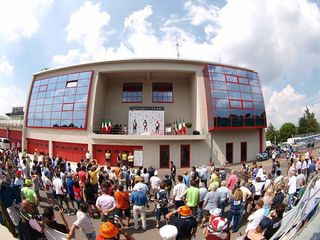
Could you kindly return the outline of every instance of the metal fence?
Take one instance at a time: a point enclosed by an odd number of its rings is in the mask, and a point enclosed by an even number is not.
[[[8,119],[1,119],[0,122],[0,127],[12,127],[23,128],[24,120]]]

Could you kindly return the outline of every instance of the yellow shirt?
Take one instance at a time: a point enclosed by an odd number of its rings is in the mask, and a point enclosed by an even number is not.
[[[90,183],[93,184],[93,185],[98,183],[98,177],[99,169],[94,170],[96,171],[91,171],[89,172],[90,178]]]

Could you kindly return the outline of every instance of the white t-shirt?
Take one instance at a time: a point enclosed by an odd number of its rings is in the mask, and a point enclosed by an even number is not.
[[[81,211],[78,211],[77,214],[77,219],[73,224],[79,228],[80,228],[83,233],[85,234],[89,234],[95,231],[95,228],[89,216],[85,213]]]
[[[45,177],[43,179],[44,181],[45,189],[47,193],[53,193],[53,190],[52,185],[53,185],[49,178]]]
[[[302,168],[302,165],[301,161],[297,161],[296,166],[296,171],[297,171]]]
[[[307,160],[303,161],[302,165],[302,169],[307,169],[308,168],[307,164]]]
[[[183,183],[178,183],[178,184],[174,186],[173,191],[174,200],[179,201],[181,201],[185,191],[187,188],[187,186]]]
[[[291,176],[293,177],[290,177],[288,184],[289,188],[288,192],[289,194],[293,194],[296,193],[297,184],[297,180],[296,176]]]
[[[248,224],[246,228],[245,232],[248,232],[250,230],[255,230],[260,223],[264,216],[264,210],[265,209],[261,208],[257,210],[248,217]]]
[[[144,179],[144,183],[148,184],[149,180],[149,173],[144,173],[146,174],[142,174],[142,175]]]
[[[141,191],[144,192],[146,194],[148,191],[149,190],[147,185],[143,183],[139,182],[137,183],[136,183],[133,189],[133,191],[138,191],[139,187],[140,188],[144,189]]]
[[[156,176],[153,176],[150,178],[151,188],[156,189],[160,186],[161,180],[160,178]]]
[[[85,155],[86,157],[86,159],[90,159],[91,157],[90,153],[87,152]]]
[[[116,206],[116,204],[115,199],[111,196],[106,194],[102,194],[104,195],[99,196],[96,201],[96,206],[98,206],[103,210],[109,210],[114,207]]]
[[[253,184],[255,187],[255,195],[261,195],[261,191],[263,190],[264,182],[255,182],[254,180]]]
[[[55,178],[52,183],[54,187],[55,191],[57,195],[64,195],[64,192],[62,191],[63,187],[63,183],[61,179],[59,178]]]
[[[303,185],[304,182],[305,184],[305,179],[306,181],[304,174],[300,173],[302,174],[300,174],[296,177],[297,181],[297,186],[296,184],[297,189],[300,189]]]
[[[241,187],[240,188],[241,192],[242,190],[243,198],[244,203],[245,202],[249,195],[249,198],[252,194],[249,189],[243,186]]]

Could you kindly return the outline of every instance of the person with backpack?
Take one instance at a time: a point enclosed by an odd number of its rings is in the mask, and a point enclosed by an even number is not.
[[[156,216],[156,220],[157,224],[156,227],[159,228],[159,226],[162,213],[164,217],[168,214],[169,200],[169,196],[168,191],[165,190],[166,186],[164,182],[163,181],[160,185],[160,189],[156,192],[155,197],[157,205]],[[167,225],[167,220],[166,223]]]

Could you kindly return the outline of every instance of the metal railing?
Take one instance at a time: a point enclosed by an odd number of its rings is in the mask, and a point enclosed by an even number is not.
[[[320,174],[316,174],[318,175],[314,176],[307,186],[306,190],[300,201],[299,201],[297,205],[284,215],[281,221],[281,225],[277,232],[272,236],[271,240],[279,239],[280,240],[285,240],[283,239],[290,240],[295,239],[299,231],[303,230],[302,226],[304,222],[308,216],[314,209],[318,207],[319,200],[320,194],[320,182],[319,178]],[[318,214],[318,212],[315,213]]]
[[[0,122],[0,127],[12,127],[23,128],[24,120],[8,119],[1,119]]]

